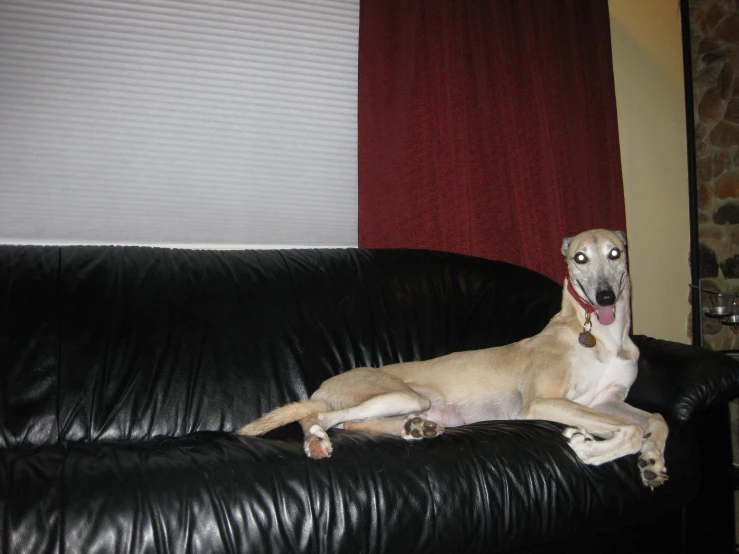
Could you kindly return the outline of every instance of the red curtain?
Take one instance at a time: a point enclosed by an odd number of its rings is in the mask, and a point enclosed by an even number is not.
[[[625,229],[625,221],[607,0],[362,0],[360,11],[359,58],[359,246],[430,248],[508,261],[534,269],[561,282],[566,272],[559,253],[562,238],[593,227]]]

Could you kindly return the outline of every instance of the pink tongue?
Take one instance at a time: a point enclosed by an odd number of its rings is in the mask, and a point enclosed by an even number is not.
[[[600,323],[604,325],[610,325],[615,319],[615,305],[611,306],[607,306],[598,308],[595,311],[596,314]]]

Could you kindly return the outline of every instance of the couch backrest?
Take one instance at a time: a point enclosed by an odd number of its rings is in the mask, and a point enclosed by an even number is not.
[[[194,431],[213,430],[231,431],[279,404],[308,397],[327,377],[354,367],[430,358],[454,351],[506,344],[537,333],[560,307],[561,288],[540,274],[505,263],[431,251],[338,249],[264,251],[202,251],[131,247],[20,247],[0,246],[0,446],[48,444],[66,440],[141,440],[157,435],[180,436]]]

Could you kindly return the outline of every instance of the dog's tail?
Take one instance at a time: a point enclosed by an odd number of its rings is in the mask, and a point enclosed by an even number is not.
[[[259,436],[284,425],[298,421],[306,417],[320,413],[322,411],[326,411],[328,407],[326,403],[318,400],[306,400],[289,404],[275,409],[235,431],[234,434],[248,436]]]

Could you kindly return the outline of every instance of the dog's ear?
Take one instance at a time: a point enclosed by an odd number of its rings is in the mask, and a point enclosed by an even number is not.
[[[626,245],[626,236],[624,232],[620,230],[613,230],[612,232],[621,240],[624,246]]]
[[[567,237],[563,239],[561,247],[561,251],[562,255],[566,257],[571,241],[573,237]]]

